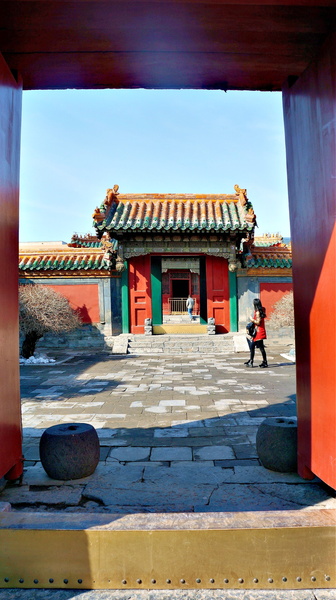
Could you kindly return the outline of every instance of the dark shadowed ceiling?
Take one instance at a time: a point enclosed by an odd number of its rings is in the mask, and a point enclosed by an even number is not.
[[[58,0],[0,0],[0,51],[11,68],[23,76],[24,89],[85,88],[193,88],[261,90],[280,90],[286,78],[299,76],[317,53],[324,40],[336,25],[336,0],[315,1],[311,0],[248,0],[203,2],[198,0],[119,0]]]

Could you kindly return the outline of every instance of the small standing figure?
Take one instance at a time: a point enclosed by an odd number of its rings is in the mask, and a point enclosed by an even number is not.
[[[187,311],[189,315],[190,319],[190,321],[192,321],[194,320],[193,315],[193,310],[195,302],[194,297],[193,299],[189,293],[186,303]]]
[[[251,338],[249,337],[247,338],[250,350],[250,359],[244,363],[247,367],[253,367],[254,356],[256,346],[260,350],[262,357],[262,362],[259,366],[262,368],[267,368],[268,366],[266,353],[263,340],[267,338],[266,332],[265,325],[266,312],[264,307],[262,307],[260,299],[254,299],[253,303],[254,307],[254,315],[250,317],[251,321],[256,324],[257,331],[255,337]]]

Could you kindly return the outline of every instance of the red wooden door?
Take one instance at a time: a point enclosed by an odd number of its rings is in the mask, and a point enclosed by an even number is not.
[[[129,288],[130,310],[130,332],[136,334],[144,334],[144,322],[146,318],[152,318],[150,287],[150,255],[131,258],[129,261]]]
[[[206,278],[207,300],[207,318],[213,317],[215,318],[216,330],[217,333],[227,333],[230,329],[229,291],[228,268],[228,264],[227,260],[219,257],[207,256],[206,259]]]

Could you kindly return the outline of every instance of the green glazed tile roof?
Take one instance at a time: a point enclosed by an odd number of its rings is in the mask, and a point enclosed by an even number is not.
[[[266,268],[292,268],[292,259],[276,258],[257,258],[253,257],[247,260],[247,268],[259,268],[257,267]]]
[[[110,263],[104,258],[105,254],[105,250],[102,243],[96,236],[89,234],[85,236],[80,236],[74,234],[69,244],[60,244],[51,242],[35,243],[27,247],[27,243],[20,245],[19,258],[19,269],[22,273],[55,272],[65,271],[76,274],[81,272],[90,274],[96,271],[111,271]],[[114,240],[109,240],[111,253],[116,253],[118,246],[118,241]]]
[[[60,271],[67,271],[71,272],[105,270],[109,270],[109,268],[105,261],[103,252],[92,254],[79,253],[71,252],[71,250],[66,253],[50,255],[51,254],[27,255],[20,255],[19,260],[19,270],[23,272],[29,272]]]
[[[88,234],[85,236],[80,236],[75,233],[72,237],[71,241],[68,245],[68,247],[77,248],[102,248],[103,246],[101,241],[94,235]],[[117,240],[112,239],[108,241],[110,241],[112,245],[111,247],[112,251],[116,251],[118,246]]]
[[[251,248],[251,252],[246,258],[246,266],[248,269],[255,268],[276,268],[281,269],[288,268],[292,269],[292,254],[291,249],[287,246],[279,244],[274,244],[276,245],[266,247],[254,246]]]
[[[94,225],[98,231],[121,232],[196,232],[252,231],[254,227],[254,215],[252,207],[248,200],[244,207],[240,202],[237,194],[198,195],[192,194],[145,194],[141,195],[125,194],[116,196],[110,204],[104,204],[96,211]]]

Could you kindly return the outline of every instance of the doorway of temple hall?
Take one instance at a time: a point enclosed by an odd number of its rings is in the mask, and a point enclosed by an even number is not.
[[[206,325],[209,318],[215,318],[216,333],[226,333],[230,330],[233,311],[236,306],[236,295],[235,274],[228,271],[228,259],[221,256],[192,255],[182,256],[163,256],[146,254],[128,259],[127,269],[123,272],[122,297],[123,333],[144,334],[145,319],[150,318],[152,321],[154,334],[171,333],[180,333],[176,329],[172,332],[171,327],[183,325],[183,332],[187,326],[200,325],[199,333],[207,333]],[[187,297],[187,289],[191,290],[191,294],[195,301],[193,312],[195,318],[191,324],[185,304]]]
[[[193,318],[195,323],[199,323],[200,317],[200,264],[199,257],[168,257],[162,259],[162,318],[163,324],[189,322],[191,317],[187,314],[186,301],[190,293],[195,302],[193,309]]]

